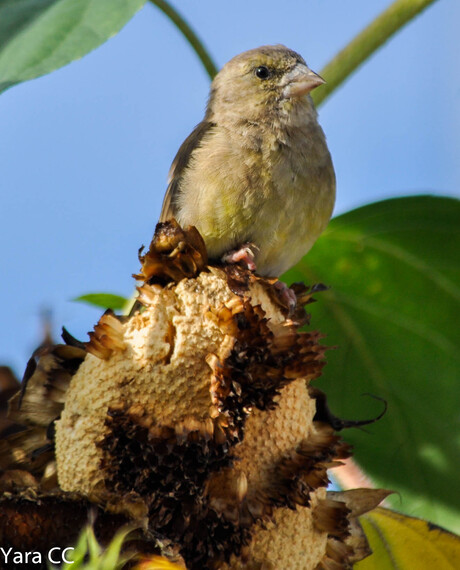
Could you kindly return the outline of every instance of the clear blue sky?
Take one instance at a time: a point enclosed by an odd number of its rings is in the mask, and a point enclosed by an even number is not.
[[[28,358],[40,339],[40,310],[51,308],[56,339],[62,324],[83,341],[101,312],[70,301],[75,296],[96,290],[131,295],[134,286],[131,273],[138,271],[137,251],[140,245],[149,243],[160,210],[169,165],[180,144],[203,115],[209,83],[200,63],[177,31],[153,5],[147,4],[121,33],[83,59],[45,77],[15,87],[0,96],[0,296],[3,305],[0,320],[0,364],[9,364],[21,376]],[[460,19],[459,0],[439,0],[377,53],[320,108],[320,117],[334,160],[338,182],[337,214],[381,198],[420,192],[460,195],[460,82],[458,23]],[[222,2],[202,0],[182,2],[182,12],[199,32],[219,66],[239,52],[262,44],[282,43],[301,53],[314,70],[318,70],[366,24],[390,2],[381,0],[262,0]]]

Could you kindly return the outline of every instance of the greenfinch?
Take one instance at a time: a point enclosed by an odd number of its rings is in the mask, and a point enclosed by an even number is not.
[[[241,53],[229,61],[213,80],[205,116],[181,146],[171,166],[169,181],[159,221],[175,218],[182,226],[195,225],[204,239],[210,258],[230,262],[245,261],[250,268],[267,277],[278,277],[306,254],[326,226],[331,216],[335,199],[335,173],[323,130],[318,123],[317,114],[309,93],[325,81],[311,70],[299,54],[281,45],[261,47]]]

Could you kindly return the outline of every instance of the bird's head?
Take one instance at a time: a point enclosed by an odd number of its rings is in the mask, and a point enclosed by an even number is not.
[[[264,46],[241,53],[228,62],[216,76],[212,84],[207,114],[210,119],[217,115],[225,114],[238,115],[248,120],[257,118],[273,109],[289,108],[297,102],[304,102],[311,90],[325,82],[321,77],[310,69],[300,55],[282,45]]]

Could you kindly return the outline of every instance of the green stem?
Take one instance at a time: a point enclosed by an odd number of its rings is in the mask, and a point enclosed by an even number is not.
[[[208,74],[211,80],[217,73],[217,68],[201,40],[181,15],[165,0],[149,0],[155,5],[170,19],[184,36],[200,59]]]
[[[360,33],[326,65],[320,73],[327,81],[325,85],[312,93],[315,104],[318,105],[322,102],[356,69],[375,51],[381,46],[395,33],[409,21],[436,0],[396,0]]]

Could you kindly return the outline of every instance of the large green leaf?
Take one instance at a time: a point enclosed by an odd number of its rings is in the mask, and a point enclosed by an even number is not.
[[[460,383],[458,377],[460,358],[460,202],[455,199],[417,196],[389,200],[365,206],[336,218],[308,255],[284,277],[287,282],[302,280],[310,283],[323,282],[332,288],[328,291],[317,295],[319,302],[311,306],[312,324],[327,334],[327,343],[338,347],[328,353],[328,365],[316,385],[327,393],[331,409],[335,414],[348,419],[372,417],[381,408],[381,404],[361,395],[370,393],[388,400],[388,411],[384,418],[363,430],[351,429],[344,436],[355,445],[355,457],[378,485],[401,492],[387,501],[398,509],[458,530],[460,518],[460,488],[457,481],[460,468]]]
[[[0,0],[0,92],[20,82],[46,74],[82,56],[97,47],[118,32],[144,4],[146,0]]]

